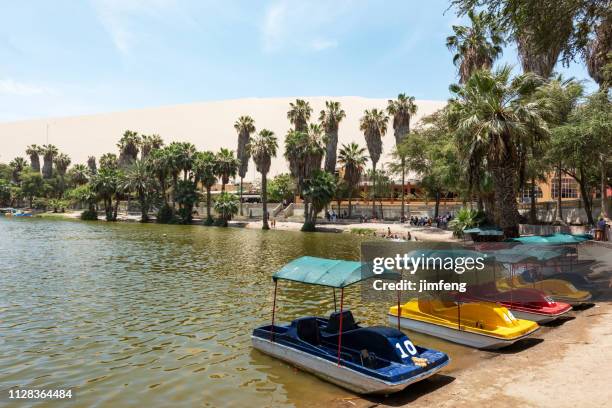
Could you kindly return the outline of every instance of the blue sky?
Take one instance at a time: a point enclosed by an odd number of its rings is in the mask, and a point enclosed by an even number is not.
[[[448,84],[456,80],[456,69],[444,44],[452,25],[460,22],[448,7],[448,0],[411,1],[339,0],[330,1],[288,0],[259,1],[99,0],[4,1],[0,18],[0,121],[94,113],[200,101],[253,97],[335,95],[340,96],[391,97],[403,91],[420,99],[445,100],[448,96]],[[579,63],[568,68],[557,67],[566,75],[588,80],[587,72]],[[515,48],[509,45],[501,61],[517,65]]]

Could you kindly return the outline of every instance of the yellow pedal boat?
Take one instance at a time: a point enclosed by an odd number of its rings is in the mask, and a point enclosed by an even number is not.
[[[457,343],[481,349],[496,349],[510,345],[521,339],[530,335],[539,329],[538,323],[526,320],[518,319],[507,309],[495,303],[485,302],[458,303],[434,299],[413,299],[401,306],[400,327],[423,333]],[[398,307],[394,306],[389,309],[389,321],[394,324],[397,320]]]
[[[518,288],[533,288],[543,292],[554,300],[568,303],[574,305],[589,301],[592,297],[591,293],[587,291],[578,289],[571,283],[567,281],[559,279],[545,279],[533,282],[526,282],[519,276],[514,276],[511,278],[502,278],[496,282],[497,288],[501,291],[505,291]]]

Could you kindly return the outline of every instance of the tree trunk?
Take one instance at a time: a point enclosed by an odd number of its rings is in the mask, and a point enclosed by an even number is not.
[[[555,181],[557,185],[557,193],[556,208],[556,212],[555,223],[560,223],[558,224],[564,225],[565,223],[563,218],[562,209],[562,199],[561,195],[562,177],[562,173],[560,165],[557,168],[556,180]]]
[[[225,191],[225,183],[222,182],[222,187],[221,192],[224,193]]]
[[[592,201],[588,191],[586,183],[586,179],[582,168],[579,169],[580,178],[575,180],[579,183],[580,191],[581,195],[587,216],[587,221],[590,226],[595,224],[592,213]]]
[[[115,203],[113,210],[112,221],[116,221],[117,219],[117,215],[118,209],[120,202],[120,201],[117,197]]]
[[[495,219],[496,224],[502,229],[506,238],[519,237],[519,218],[517,206],[517,194],[515,180],[515,162],[509,158],[503,158],[496,163],[496,167],[492,167],[492,174],[494,179],[495,185],[494,195],[496,204]]]
[[[240,188],[239,201],[240,199],[239,212],[240,216],[243,216],[243,177],[240,177]],[[262,184],[263,182],[263,178],[266,177],[262,175]],[[263,187],[262,185],[262,189],[263,191]]]
[[[600,177],[601,187],[600,185],[601,191],[601,215],[606,221],[610,221],[611,217],[609,211],[609,207],[607,193],[607,185],[606,178],[607,170],[606,165],[607,157],[602,156],[600,169],[601,173]]]
[[[440,192],[438,191],[436,191],[435,199],[435,203],[434,218],[438,217],[439,213],[439,208],[441,197]]]
[[[402,156],[401,163],[401,215],[401,222],[403,223],[405,220],[405,160]]]
[[[376,203],[376,163],[373,162],[373,167],[372,188],[372,218],[376,218],[376,207],[375,209]]]
[[[263,222],[262,229],[264,230],[268,230],[269,228],[268,220],[267,199],[267,178],[266,173],[262,173],[262,194],[263,216]],[[241,181],[241,186],[242,184],[242,179]]]
[[[348,218],[350,219],[352,215],[352,190],[349,186],[348,199]]]
[[[141,209],[141,222],[147,222],[148,220],[148,209],[146,203],[146,198],[143,190],[139,194],[140,203]]]
[[[533,224],[537,224],[537,211],[536,207],[537,197],[537,187],[535,181],[535,177],[531,177],[531,184],[530,189],[531,193],[530,210],[530,223]]]
[[[206,211],[207,217],[205,223],[206,224],[212,224],[213,220],[211,214],[211,189],[210,187],[206,187]]]

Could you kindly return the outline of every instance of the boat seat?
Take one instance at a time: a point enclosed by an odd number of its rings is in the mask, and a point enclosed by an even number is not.
[[[342,312],[342,330],[343,332],[356,329],[359,327],[355,321],[353,316],[350,310],[346,310],[341,312],[335,312],[331,313],[327,326],[325,330],[327,333],[334,334],[338,333],[340,328],[340,316]]]
[[[312,345],[320,345],[321,343],[319,326],[316,317],[306,317],[297,320],[296,325],[297,334],[300,339]]]

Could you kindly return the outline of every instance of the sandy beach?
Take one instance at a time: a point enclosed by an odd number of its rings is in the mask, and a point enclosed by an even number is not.
[[[478,364],[447,374],[443,373],[411,386],[402,392],[386,398],[381,397],[365,398],[355,397],[335,401],[337,407],[397,407],[401,406],[420,407],[470,407],[479,406],[514,407],[607,407],[612,399],[611,374],[609,368],[612,363],[612,302],[602,302],[588,310],[573,312],[576,318],[565,322],[561,326],[542,329],[529,343],[496,352],[477,351],[484,354]]]

